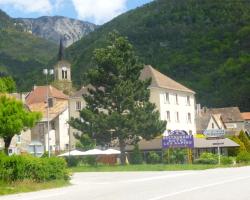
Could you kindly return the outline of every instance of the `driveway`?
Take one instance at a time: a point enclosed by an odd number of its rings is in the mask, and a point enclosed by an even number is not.
[[[47,190],[23,194],[4,196],[0,197],[0,200],[250,200],[250,167],[243,167],[239,168],[225,168],[200,171],[157,172],[138,172],[88,173],[75,173],[72,180],[72,185],[64,188]]]

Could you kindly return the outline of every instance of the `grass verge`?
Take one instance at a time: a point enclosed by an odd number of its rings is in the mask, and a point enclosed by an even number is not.
[[[73,167],[70,169],[74,172],[111,172],[140,171],[171,171],[190,170],[202,170],[215,168],[224,167],[232,167],[232,165],[228,166],[222,165],[221,166],[217,165],[202,165],[194,164],[196,165],[180,164],[173,165],[161,164],[153,164],[155,165],[147,164],[142,164],[140,165],[124,165],[126,166],[117,165],[111,166],[107,165],[87,166],[83,166]]]
[[[61,180],[57,180],[46,182],[39,183],[28,180],[23,181],[10,183],[0,182],[0,195],[15,194],[15,193],[30,192],[47,189],[56,188],[60,187],[67,186],[69,185],[69,181]]]

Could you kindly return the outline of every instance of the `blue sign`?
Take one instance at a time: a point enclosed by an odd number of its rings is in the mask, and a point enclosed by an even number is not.
[[[162,147],[165,148],[194,148],[194,142],[193,135],[188,135],[188,133],[186,131],[182,130],[174,130],[176,131],[171,131],[167,136],[163,136],[162,143]]]

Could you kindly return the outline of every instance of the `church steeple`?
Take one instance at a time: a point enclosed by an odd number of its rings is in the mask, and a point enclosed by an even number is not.
[[[67,94],[69,94],[70,93],[72,89],[71,76],[71,64],[67,61],[65,60],[64,53],[64,44],[63,39],[61,36],[60,41],[58,55],[58,60],[54,67],[54,85],[57,89],[61,90]]]
[[[63,39],[61,36],[60,41],[59,48],[58,57],[58,61],[60,61],[64,59],[64,50]]]

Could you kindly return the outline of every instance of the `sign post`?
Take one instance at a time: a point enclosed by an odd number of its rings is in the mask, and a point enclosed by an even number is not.
[[[206,130],[205,129],[204,134],[207,138],[208,139],[212,139],[217,140],[217,145],[218,161],[219,166],[221,162],[221,158],[220,147],[219,145],[222,143],[219,143],[219,139],[223,139],[225,136],[225,130],[221,129],[209,129],[211,130]]]

